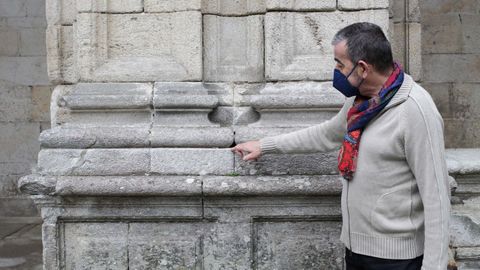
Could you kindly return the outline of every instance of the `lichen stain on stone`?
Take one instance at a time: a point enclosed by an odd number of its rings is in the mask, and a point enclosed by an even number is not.
[[[308,16],[305,16],[304,18],[304,22],[308,25],[311,32],[315,40],[317,45],[321,47],[322,40],[320,32],[320,28],[315,20]]]

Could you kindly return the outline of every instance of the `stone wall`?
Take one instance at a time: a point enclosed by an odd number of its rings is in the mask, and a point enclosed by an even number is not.
[[[45,15],[45,3],[41,0],[2,0],[0,4],[0,150],[0,219],[15,217],[30,217],[38,215],[36,210],[30,198],[20,195],[17,190],[17,182],[20,177],[30,173],[36,162],[40,146],[38,139],[40,132],[50,127],[50,119],[49,110],[52,88],[47,77],[45,35],[46,24]]]
[[[424,61],[423,68],[423,85],[432,95],[445,121],[445,131],[447,147],[480,147],[480,75],[480,2],[475,0],[461,0],[457,1],[437,0],[420,1],[422,20],[422,30],[423,34],[422,43],[423,48],[422,55]]]

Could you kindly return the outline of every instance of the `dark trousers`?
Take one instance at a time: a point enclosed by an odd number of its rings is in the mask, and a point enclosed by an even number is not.
[[[412,259],[402,259],[404,260],[388,259],[379,258],[363,255],[354,253],[347,249],[346,250],[345,258],[346,264],[346,270],[420,270],[422,266],[423,255],[419,257]]]

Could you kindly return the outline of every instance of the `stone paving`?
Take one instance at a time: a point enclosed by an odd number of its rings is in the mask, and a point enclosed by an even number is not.
[[[24,218],[0,217],[0,270],[42,270],[42,251],[41,228],[41,222],[40,218]]]

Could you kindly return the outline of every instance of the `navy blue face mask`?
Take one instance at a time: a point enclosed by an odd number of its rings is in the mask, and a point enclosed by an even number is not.
[[[357,96],[361,95],[359,91],[358,87],[356,87],[352,86],[348,80],[348,78],[353,72],[357,66],[357,64],[355,64],[355,65],[351,71],[347,76],[343,75],[338,69],[334,69],[334,71],[333,86],[338,90],[344,95],[347,97]],[[360,84],[364,81],[362,79],[362,81]]]

